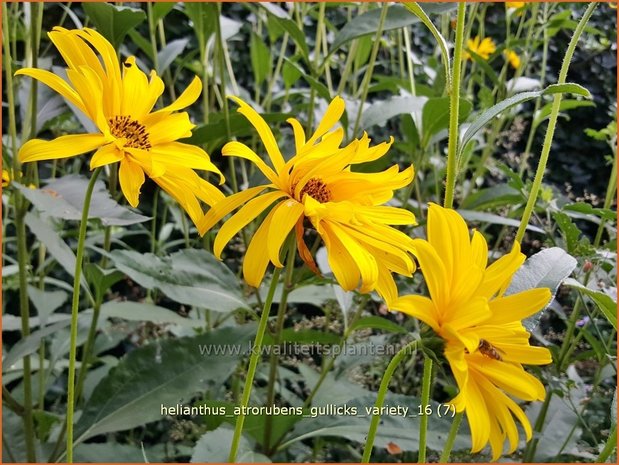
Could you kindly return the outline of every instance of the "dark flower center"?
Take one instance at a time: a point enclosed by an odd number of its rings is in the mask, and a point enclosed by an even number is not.
[[[311,178],[305,185],[302,189],[300,193],[300,199],[302,200],[304,195],[307,194],[317,201],[321,203],[325,203],[331,201],[331,193],[328,187],[321,179],[317,178]]]
[[[114,137],[121,138],[125,138],[126,140],[125,146],[127,147],[148,150],[152,147],[149,140],[149,135],[144,125],[135,120],[133,120],[128,116],[116,116],[108,120],[111,133]]]

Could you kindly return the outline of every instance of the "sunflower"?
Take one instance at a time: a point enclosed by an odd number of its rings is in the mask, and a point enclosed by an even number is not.
[[[472,39],[468,39],[467,43],[467,47],[469,51],[473,52],[481,57],[485,60],[488,60],[491,54],[493,54],[496,50],[496,46],[492,38],[487,37],[482,40],[479,36]],[[465,53],[466,57],[470,59],[471,57],[469,53]]]
[[[514,69],[518,69],[520,67],[521,61],[521,60],[518,54],[512,50],[508,49],[505,49],[504,53],[507,60]]]
[[[509,440],[511,454],[518,445],[518,432],[514,417],[522,424],[527,440],[531,439],[531,425],[522,410],[511,397],[515,397],[527,401],[543,400],[546,392],[540,381],[525,371],[522,364],[543,365],[551,362],[550,352],[544,348],[530,346],[528,333],[520,321],[548,305],[552,293],[546,288],[535,288],[508,296],[504,294],[515,272],[525,260],[517,242],[511,252],[487,267],[488,244],[477,230],[470,236],[466,223],[456,212],[431,203],[428,216],[428,240],[414,239],[414,247],[430,296],[406,295],[391,303],[390,308],[420,319],[429,325],[445,342],[445,355],[460,391],[452,401],[458,412],[466,412],[471,431],[473,452],[481,451],[489,441],[494,461],[502,454],[505,438]]]
[[[397,272],[409,277],[416,268],[410,254],[412,238],[390,226],[415,224],[415,216],[405,209],[382,205],[393,197],[393,191],[409,184],[412,180],[414,172],[412,166],[402,171],[395,165],[380,173],[363,173],[351,171],[351,166],[376,160],[385,155],[393,141],[371,146],[367,134],[341,148],[344,132],[342,128],[329,131],[340,120],[345,108],[343,99],[335,97],[313,135],[308,140],[300,123],[294,118],[288,119],[294,133],[296,153],[291,159],[285,160],[267,123],[254,109],[240,99],[232,97],[239,106],[238,112],[245,116],[256,129],[263,142],[272,165],[270,166],[252,150],[241,142],[230,142],[222,148],[223,155],[241,157],[252,161],[268,180],[268,184],[260,185],[232,195],[212,207],[199,225],[199,231],[203,234],[235,209],[242,207],[222,225],[214,241],[214,253],[219,259],[226,243],[240,230],[267,209],[268,213],[252,238],[243,261],[243,271],[246,282],[255,288],[260,285],[269,262],[281,268],[280,249],[289,234],[294,228],[299,254],[312,270],[317,271],[312,255],[303,238],[307,219],[325,243],[330,266],[337,281],[346,290],[360,289],[363,293],[375,290],[387,300],[395,299],[397,292],[391,272]]]
[[[178,142],[177,139],[190,136],[194,127],[186,112],[176,112],[191,104],[200,96],[202,85],[197,76],[176,101],[156,111],[151,111],[164,90],[163,81],[152,70],[149,77],[137,67],[135,57],[126,58],[121,69],[115,49],[103,36],[91,29],[69,30],[56,26],[48,35],[68,65],[66,71],[68,82],[48,71],[35,68],[20,69],[15,74],[29,76],[42,82],[60,94],[93,121],[99,133],[67,135],[49,141],[34,139],[27,142],[21,147],[18,155],[20,162],[66,158],[96,150],[90,162],[90,169],[119,162],[119,180],[122,191],[132,207],[138,206],[140,190],[147,175],[180,204],[195,223],[204,215],[199,200],[211,205],[224,197],[220,191],[195,173],[194,169],[207,170],[218,174],[222,183],[223,176],[204,151],[196,146]]]

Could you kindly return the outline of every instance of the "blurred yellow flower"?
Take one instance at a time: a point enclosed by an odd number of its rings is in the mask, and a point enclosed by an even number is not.
[[[488,248],[484,237],[476,230],[471,238],[465,221],[454,211],[430,204],[427,229],[428,240],[414,239],[414,247],[430,296],[410,295],[402,296],[390,304],[391,309],[400,311],[424,321],[445,341],[445,354],[459,388],[459,394],[452,400],[457,412],[466,412],[471,432],[472,452],[478,452],[490,442],[494,461],[502,454],[505,438],[510,442],[509,453],[518,447],[518,433],[514,417],[522,424],[527,440],[531,438],[531,427],[525,413],[510,397],[515,397],[527,401],[544,400],[545,388],[536,378],[525,371],[522,364],[540,365],[552,362],[550,352],[544,348],[530,346],[528,333],[520,321],[535,313],[547,305],[552,295],[547,288],[532,289],[508,296],[503,295],[513,276],[525,259],[517,243],[511,252],[487,267]]]
[[[288,120],[294,132],[296,153],[291,159],[285,160],[267,123],[254,109],[240,99],[232,97],[241,107],[237,110],[246,117],[256,129],[266,148],[272,167],[247,146],[239,142],[228,142],[221,151],[226,156],[236,156],[248,159],[257,166],[270,183],[233,194],[211,208],[199,225],[199,230],[203,234],[235,209],[241,207],[221,228],[214,242],[214,254],[220,258],[224,246],[240,230],[266,210],[271,209],[253,236],[243,261],[243,272],[246,282],[256,288],[260,285],[269,262],[281,268],[280,249],[289,234],[294,228],[299,254],[312,270],[317,272],[313,257],[304,241],[304,222],[307,218],[325,243],[329,263],[335,277],[345,290],[360,288],[361,293],[376,290],[387,302],[398,296],[391,271],[410,276],[416,267],[410,255],[412,239],[389,225],[408,225],[416,223],[414,215],[407,210],[382,205],[393,197],[393,191],[409,184],[413,177],[413,166],[400,172],[397,165],[379,173],[361,173],[351,171],[351,166],[376,160],[387,152],[392,141],[371,147],[367,134],[344,147],[340,147],[345,132],[341,128],[328,132],[340,120],[345,108],[344,100],[338,97],[332,101],[314,134],[308,140],[300,123],[292,118]]]
[[[467,46],[469,51],[473,52],[481,57],[486,60],[496,51],[496,46],[492,38],[487,37],[482,40],[478,35],[476,37],[467,41]],[[471,57],[469,53],[465,53],[466,57],[470,59]]]
[[[518,54],[512,50],[508,49],[505,49],[504,53],[506,57],[506,58],[510,64],[514,69],[518,69],[520,67],[521,61],[521,60]]]
[[[152,70],[149,78],[138,68],[134,57],[127,58],[121,67],[114,48],[103,36],[91,29],[72,30],[56,27],[48,35],[67,63],[68,82],[51,72],[34,68],[17,70],[16,75],[26,75],[39,80],[60,94],[91,119],[98,129],[98,133],[61,136],[51,141],[36,139],[25,142],[18,154],[20,162],[65,158],[96,150],[89,165],[91,169],[120,161],[119,180],[122,191],[131,206],[137,207],[141,188],[147,175],[183,207],[195,223],[204,215],[199,200],[211,205],[224,197],[220,191],[195,173],[194,168],[218,173],[223,183],[223,176],[203,149],[176,140],[190,136],[194,127],[186,112],[176,112],[191,104],[200,96],[202,85],[197,76],[175,102],[156,111],[151,111],[164,90],[164,83]]]
[[[512,8],[517,9],[521,8],[525,6],[526,2],[505,2],[505,6],[508,8]]]
[[[8,187],[11,183],[12,181],[16,180],[12,170],[8,170],[4,169],[2,171],[2,186],[3,188]],[[31,189],[36,189],[36,186],[33,184],[29,184],[27,187]],[[20,171],[18,174],[17,181],[21,181],[22,174]]]

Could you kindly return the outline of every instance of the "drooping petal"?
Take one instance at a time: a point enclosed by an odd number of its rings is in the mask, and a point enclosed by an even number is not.
[[[337,235],[332,232],[327,226],[323,231],[319,231],[327,249],[327,254],[328,262],[334,276],[342,288],[347,291],[351,291],[357,288],[360,280],[360,274],[359,269],[354,259],[339,239]]]
[[[247,159],[256,165],[260,171],[264,174],[269,181],[277,185],[279,182],[278,176],[256,153],[243,143],[233,141],[225,144],[222,150],[222,155],[227,156],[235,156]]]
[[[242,191],[225,198],[218,203],[214,204],[198,225],[198,230],[201,236],[203,235],[209,230],[220,220],[241,205],[250,200],[265,190],[269,186],[257,186],[252,188]]]
[[[431,297],[438,309],[444,309],[448,301],[449,295],[450,280],[448,277],[444,264],[434,248],[428,242],[421,240],[414,240],[415,254],[417,258]]]
[[[119,180],[122,191],[130,205],[133,207],[138,207],[140,190],[145,180],[144,172],[140,166],[127,157],[120,163],[119,174]]]
[[[213,252],[216,257],[220,260],[223,248],[239,231],[253,220],[276,201],[286,194],[276,191],[254,198],[246,203],[242,208],[223,224],[214,241]]]
[[[424,296],[416,295],[406,295],[400,297],[389,305],[390,309],[397,310],[419,319],[429,325],[436,331],[438,331],[439,327],[438,319],[439,315],[437,312],[432,300]]]
[[[149,135],[150,143],[154,146],[171,142],[183,138],[191,136],[191,131],[195,126],[189,119],[189,115],[185,112],[167,115],[166,117],[160,119],[155,123],[145,122]]]
[[[125,156],[123,151],[118,150],[115,144],[111,143],[102,147],[95,153],[91,159],[90,165],[90,169],[92,170],[101,166],[115,163],[121,161]]]
[[[269,257],[267,249],[265,246],[268,236],[268,232],[273,218],[274,210],[271,210],[257,230],[250,242],[243,261],[243,275],[246,282],[250,285],[256,288],[260,286],[269,262]]]
[[[193,169],[199,169],[209,171],[218,174],[220,178],[220,185],[226,180],[220,170],[211,161],[207,153],[202,149],[196,146],[179,142],[169,142],[153,146],[150,150],[151,157],[155,160],[162,164],[171,164]]]
[[[289,198],[278,204],[274,209],[273,219],[270,226],[266,245],[271,262],[277,267],[284,267],[280,260],[280,251],[283,244],[293,228],[303,214],[304,206],[295,200]]]
[[[49,71],[33,68],[23,68],[15,72],[15,75],[23,75],[31,77],[43,83],[72,103],[86,115],[87,111],[79,94],[64,80],[55,74]]]
[[[80,134],[74,135],[61,136],[53,140],[49,141],[38,139],[33,139],[26,142],[20,149],[18,153],[18,158],[21,163],[43,160],[66,158],[75,156],[92,151],[107,143],[106,138],[101,134]]]

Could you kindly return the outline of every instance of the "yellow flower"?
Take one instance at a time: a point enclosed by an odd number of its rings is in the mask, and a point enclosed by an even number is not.
[[[505,49],[504,53],[506,57],[506,58],[510,64],[514,69],[518,69],[520,67],[521,61],[520,57],[514,51],[509,49]]]
[[[508,8],[520,9],[521,8],[525,6],[526,2],[505,2],[505,6]]]
[[[397,165],[379,173],[362,173],[350,171],[352,165],[377,160],[387,152],[392,141],[371,147],[367,134],[344,147],[340,147],[345,132],[341,128],[328,132],[342,117],[346,103],[338,96],[332,101],[314,134],[307,140],[301,125],[296,119],[289,119],[295,138],[296,154],[286,162],[268,125],[256,111],[240,99],[232,97],[241,107],[237,110],[248,119],[260,135],[272,165],[268,165],[250,148],[239,142],[230,142],[223,147],[222,155],[246,158],[255,164],[270,183],[234,194],[212,207],[198,226],[202,234],[235,209],[241,207],[221,228],[214,242],[214,254],[220,258],[224,246],[236,233],[264,211],[271,208],[251,240],[243,262],[243,271],[246,282],[256,288],[260,285],[269,262],[281,268],[280,249],[288,235],[294,228],[300,257],[317,273],[312,256],[304,241],[304,220],[308,219],[325,243],[329,263],[335,277],[344,289],[353,290],[360,286],[361,293],[375,290],[387,300],[395,298],[397,294],[391,271],[410,276],[414,270],[414,262],[408,253],[411,249],[412,239],[389,225],[407,225],[415,223],[414,215],[407,210],[382,205],[393,197],[393,191],[409,184],[413,177],[413,166],[400,172]]]
[[[10,183],[11,181],[11,177],[9,172],[10,171],[2,169],[2,187],[7,187]]]
[[[18,155],[21,162],[64,158],[79,155],[97,149],[90,162],[91,169],[120,161],[119,176],[120,186],[128,202],[134,207],[138,205],[140,189],[147,175],[178,202],[196,223],[204,214],[199,199],[210,205],[224,197],[221,192],[196,174],[194,168],[217,173],[223,183],[223,176],[204,151],[196,146],[177,142],[178,138],[190,137],[193,127],[186,112],[175,112],[193,103],[200,95],[202,85],[197,76],[176,101],[156,111],[151,111],[164,90],[164,83],[152,70],[149,78],[136,65],[135,57],[128,57],[121,68],[114,48],[103,36],[91,29],[72,30],[56,27],[48,35],[67,63],[68,82],[48,71],[34,68],[20,69],[16,74],[29,76],[42,82],[60,94],[92,120],[98,129],[98,133],[61,136],[51,141],[36,139],[26,142],[21,148]]]
[[[467,44],[469,51],[473,52],[481,57],[486,60],[496,51],[496,46],[492,38],[487,37],[482,40],[478,35],[473,39],[468,39]],[[466,57],[470,59],[471,57],[469,53],[465,53]]]
[[[473,452],[481,451],[489,441],[494,461],[502,454],[505,438],[509,440],[511,454],[518,445],[518,433],[514,417],[522,424],[528,441],[531,437],[531,427],[523,411],[510,397],[516,397],[526,401],[543,400],[545,396],[544,386],[524,370],[522,364],[540,365],[552,362],[548,349],[529,345],[529,335],[520,321],[538,311],[550,302],[551,294],[548,289],[537,288],[507,296],[503,295],[513,276],[525,259],[517,242],[511,252],[487,267],[487,242],[477,230],[470,237],[466,222],[454,211],[430,204],[427,230],[428,240],[414,239],[414,247],[430,296],[406,295],[391,303],[390,307],[420,319],[432,327],[445,342],[445,354],[459,388],[459,393],[452,401],[458,412],[466,412],[471,431]]]

